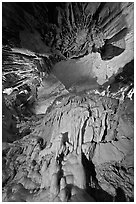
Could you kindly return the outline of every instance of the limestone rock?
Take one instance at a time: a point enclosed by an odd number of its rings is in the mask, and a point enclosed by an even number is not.
[[[68,61],[69,68],[68,73],[65,66],[65,62],[61,62],[62,65],[55,68],[54,72],[57,77],[63,82],[66,87],[70,87],[72,82],[76,89],[81,89],[81,84],[88,80],[88,85],[86,82],[86,86],[94,86],[101,85],[108,81],[108,79],[119,72],[119,69],[123,67],[134,58],[133,54],[134,50],[133,41],[134,43],[133,30],[134,26],[133,23],[134,7],[133,3],[125,2],[107,3],[94,3],[93,7],[91,2],[87,3],[61,3],[57,4],[49,3],[40,4],[32,3],[27,3],[23,4],[17,3],[13,4],[7,3],[3,3],[3,30],[4,34],[3,41],[4,44],[8,43],[12,47],[21,47],[36,53],[42,54],[46,53],[52,56],[49,60],[45,60],[42,66],[44,71],[48,66],[49,70],[53,68],[52,64],[54,64],[59,61],[69,59],[76,59],[81,58],[81,60]],[[76,62],[81,65],[86,61],[89,66],[84,66],[84,73],[80,68],[76,74]],[[10,38],[7,43],[7,36],[10,31],[16,33],[16,37]],[[69,75],[68,74],[75,66],[75,76]],[[50,13],[52,13],[52,8],[55,17],[50,18]],[[67,75],[67,81],[63,79]],[[87,8],[91,8],[89,13]],[[63,67],[65,67],[66,74],[64,71]],[[41,11],[44,6],[44,12]],[[14,31],[11,29],[14,25]],[[55,58],[55,62],[53,62],[53,58]],[[61,69],[61,75],[59,73]]]
[[[95,201],[99,202],[114,201],[134,201],[134,104],[133,100],[134,80],[134,16],[134,4],[130,2],[86,2],[61,2],[51,3],[47,2],[11,3],[3,2],[3,58],[2,77],[4,98],[3,103],[3,130],[4,142],[2,151],[3,157],[2,175],[3,193],[3,202],[36,202]],[[13,106],[16,96],[16,92],[29,93],[22,96],[23,105],[30,98],[28,104],[31,112],[26,116],[21,108],[22,104],[18,101],[19,110],[16,114]],[[26,86],[30,88],[30,92],[26,90]],[[18,133],[16,128],[20,129]]]

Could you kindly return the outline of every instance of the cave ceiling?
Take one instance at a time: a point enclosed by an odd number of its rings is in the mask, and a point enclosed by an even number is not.
[[[118,73],[122,71],[125,65],[129,63],[133,63],[134,54],[133,35],[133,23],[134,7],[133,3],[123,3],[118,2],[114,3],[107,2],[97,3],[74,2],[70,3],[58,2],[35,2],[10,2],[3,3],[2,20],[2,29],[3,37],[2,35],[3,50],[9,51],[16,54],[23,54],[30,57],[39,56],[41,66],[43,72],[51,72],[64,84],[66,88],[70,88],[89,87],[95,88],[104,84],[114,78]]]

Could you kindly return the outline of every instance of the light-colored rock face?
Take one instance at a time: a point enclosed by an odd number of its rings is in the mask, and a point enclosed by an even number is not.
[[[112,99],[93,94],[76,95],[68,95],[61,98],[60,103],[57,103],[57,99],[53,103],[51,108],[47,110],[45,117],[39,122],[39,127],[36,126],[34,131],[29,135],[16,142],[10,146],[5,146],[5,151],[7,151],[7,158],[9,162],[5,164],[10,171],[10,175],[4,170],[3,176],[9,175],[13,183],[17,183],[16,189],[18,189],[16,193],[10,194],[5,191],[5,201],[20,201],[24,200],[29,201],[66,201],[70,200],[83,201],[95,201],[92,197],[86,194],[84,190],[89,185],[101,188],[113,197],[116,197],[116,190],[122,182],[122,188],[128,197],[133,197],[132,188],[133,190],[133,185],[130,180],[126,180],[126,173],[132,181],[133,175],[129,169],[133,168],[133,162],[126,163],[128,156],[132,162],[133,154],[133,123],[127,122],[127,118],[125,119],[128,113],[128,103],[118,104],[119,100]],[[10,185],[10,181],[6,188],[11,189],[14,187]],[[103,172],[103,168],[109,181],[108,183]],[[110,172],[114,176],[109,179],[109,174],[106,172]],[[94,167],[96,176],[93,175],[93,169]],[[127,174],[121,167],[127,169]],[[98,199],[96,194],[94,196],[96,200]],[[118,170],[122,176],[118,175]],[[26,194],[22,193],[27,190]],[[16,169],[16,173],[12,170]],[[130,131],[126,132],[125,129]]]
[[[41,114],[45,114],[47,110],[47,109],[53,102],[57,97],[62,95],[67,94],[69,93],[61,82],[52,74],[50,74],[47,78],[42,81],[42,87],[41,85],[38,89],[38,93],[37,100],[34,104],[32,110],[36,115]]]
[[[67,89],[72,88],[70,89],[75,88],[78,92],[81,91],[88,89],[94,89],[98,87],[97,79],[94,74],[92,70],[94,61],[93,57],[90,53],[90,55],[84,57],[79,60],[71,59],[66,61],[59,62],[54,66],[53,71],[54,75],[64,84]]]

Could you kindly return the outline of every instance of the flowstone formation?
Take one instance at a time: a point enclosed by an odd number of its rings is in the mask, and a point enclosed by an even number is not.
[[[2,44],[3,42],[2,83],[2,196],[2,202],[111,202],[134,201],[134,44],[134,27],[133,23],[134,3],[125,2],[116,3],[104,2],[87,3],[81,2],[64,3],[58,2],[46,2],[42,3],[34,2],[24,3],[11,2],[13,3],[3,3]]]
[[[133,198],[133,145],[133,109],[129,114],[129,109],[133,107],[132,103],[129,107],[127,101],[120,105],[118,100],[87,93],[83,95],[68,96],[55,101],[52,106],[48,109],[46,114],[39,124],[30,135],[28,135],[12,144],[5,145],[3,152],[4,168],[3,176],[5,176],[4,183],[5,189],[4,194],[7,201],[66,201],[74,198],[72,185],[76,186],[80,189],[86,189],[90,195],[89,198],[93,200],[92,196],[98,201],[110,201],[117,200],[118,188],[124,195],[123,200],[132,200]],[[107,197],[103,198],[103,191],[107,193]],[[75,191],[75,196],[78,196],[78,192]]]

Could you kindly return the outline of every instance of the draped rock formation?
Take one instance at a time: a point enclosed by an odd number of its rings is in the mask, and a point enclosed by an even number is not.
[[[87,3],[81,2],[43,2],[19,2],[5,2],[1,5],[3,10],[2,17],[2,41],[3,45],[2,78],[3,99],[2,114],[3,123],[2,142],[2,171],[3,201],[12,202],[19,202],[78,201],[98,202],[117,201],[134,201],[134,195],[134,24],[134,4],[130,2],[91,2]]]

